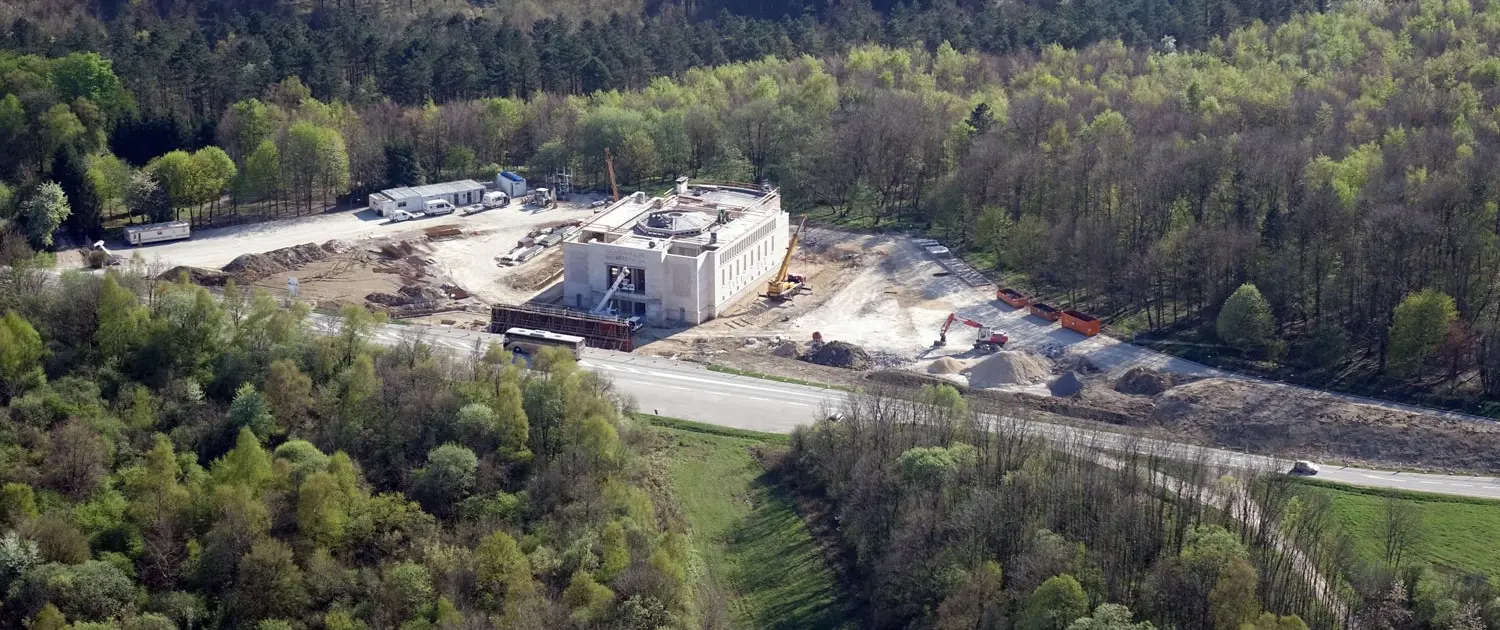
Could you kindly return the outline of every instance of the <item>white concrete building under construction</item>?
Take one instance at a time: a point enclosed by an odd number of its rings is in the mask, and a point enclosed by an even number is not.
[[[564,299],[569,307],[593,312],[608,295],[604,309],[622,316],[641,316],[646,323],[675,322],[698,324],[717,317],[723,309],[750,293],[764,292],[766,282],[778,270],[789,243],[789,221],[776,190],[763,190],[750,185],[689,184],[685,178],[665,197],[649,198],[638,192],[611,205],[564,240]]]
[[[389,217],[399,210],[405,210],[414,214],[422,212],[426,201],[445,200],[459,208],[481,202],[486,191],[485,185],[472,180],[457,181],[410,187],[398,187],[371,194],[369,198],[369,207],[382,217]]]

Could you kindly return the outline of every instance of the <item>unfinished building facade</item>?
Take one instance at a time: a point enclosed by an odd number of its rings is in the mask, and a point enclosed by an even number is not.
[[[701,323],[718,316],[723,308],[760,289],[780,265],[788,244],[788,217],[782,210],[778,192],[747,185],[694,184],[682,179],[666,197],[649,198],[639,192],[615,202],[564,241],[564,299],[570,308],[640,317],[647,323]]]

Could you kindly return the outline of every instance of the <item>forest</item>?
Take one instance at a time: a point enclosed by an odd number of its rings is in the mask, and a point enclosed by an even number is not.
[[[1488,54],[1500,31],[1497,6],[1426,0],[1385,5],[1353,4],[1270,23],[1248,19],[1269,9],[1246,10],[1195,38],[1118,33],[1079,38],[1033,37],[1011,47],[903,36],[920,21],[903,5],[873,15],[880,29],[861,35],[838,34],[850,24],[812,10],[791,21],[726,13],[696,22],[670,10],[572,26],[540,20],[526,28],[485,18],[407,19],[402,31],[424,45],[471,46],[491,58],[444,50],[413,66],[307,48],[342,28],[392,16],[331,10],[309,13],[212,11],[185,22],[183,6],[163,14],[130,9],[105,22],[79,22],[99,33],[48,38],[23,16],[13,20],[0,61],[0,135],[13,150],[0,157],[0,253],[48,248],[56,228],[91,239],[126,222],[180,218],[203,224],[257,220],[351,206],[381,187],[521,170],[536,178],[567,168],[585,185],[603,186],[603,149],[611,148],[627,185],[650,188],[680,175],[777,184],[790,205],[815,212],[822,220],[867,229],[920,229],[947,240],[1023,286],[1104,315],[1119,334],[1175,335],[1214,322],[1230,297],[1243,288],[1229,329],[1205,338],[1247,368],[1312,383],[1486,413],[1500,390],[1500,337],[1495,285],[1500,219],[1493,185],[1500,65]],[[559,63],[554,43],[590,62]],[[734,35],[762,28],[787,31],[775,37]],[[464,36],[418,34],[436,28],[464,30]],[[979,25],[978,13],[946,12]],[[686,54],[697,45],[733,49]],[[676,52],[628,50],[658,44]]]
[[[872,628],[1115,630],[1148,630],[1155,627],[1230,630],[1294,630],[1298,628],[1469,629],[1500,628],[1500,595],[1491,575],[1439,573],[1410,558],[1413,514],[1388,509],[1383,559],[1351,554],[1349,540],[1334,522],[1327,497],[1297,491],[1297,482],[1274,471],[1225,471],[1206,459],[1170,461],[1143,448],[1110,454],[1084,442],[1048,443],[1017,421],[1026,412],[964,398],[942,385],[917,397],[879,390],[852,395],[842,408],[844,418],[797,429],[781,468],[836,527],[829,528],[854,576],[855,592]]]
[[[35,270],[6,270],[0,282],[0,547],[0,627],[37,629],[304,628],[700,628],[685,572],[689,562],[681,531],[649,484],[632,440],[639,436],[607,382],[577,368],[570,353],[540,355],[524,370],[497,348],[476,348],[473,357],[440,356],[418,338],[389,349],[364,341],[376,317],[354,308],[343,313],[344,328],[335,336],[314,336],[305,329],[306,307],[286,308],[265,294],[243,295],[231,286],[218,301],[199,286],[151,280],[134,270],[102,276],[75,273],[51,279]]]

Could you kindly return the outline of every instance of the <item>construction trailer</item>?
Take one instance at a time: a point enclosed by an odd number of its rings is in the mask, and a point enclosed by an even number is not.
[[[369,198],[369,207],[382,217],[393,217],[397,211],[404,211],[414,215],[426,212],[427,202],[441,200],[458,207],[481,203],[486,191],[484,184],[471,180],[460,180],[451,182],[412,187],[398,187],[371,194]]]
[[[166,222],[128,227],[124,228],[125,242],[129,245],[139,245],[191,238],[191,228],[189,222],[179,221]]]
[[[495,188],[506,195],[511,199],[520,199],[529,191],[526,180],[514,172],[508,171],[502,171],[496,176],[495,183]]]
[[[492,307],[491,333],[502,334],[511,328],[524,328],[577,336],[585,338],[589,347],[627,352],[634,351],[634,334],[640,323],[627,318],[544,305],[521,304],[517,305],[501,305]]]

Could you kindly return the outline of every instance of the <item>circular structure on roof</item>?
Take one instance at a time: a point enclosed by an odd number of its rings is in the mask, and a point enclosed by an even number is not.
[[[636,231],[645,235],[665,237],[679,237],[700,235],[714,224],[714,219],[706,214],[698,212],[686,212],[675,210],[665,210],[650,214],[635,226]]]

